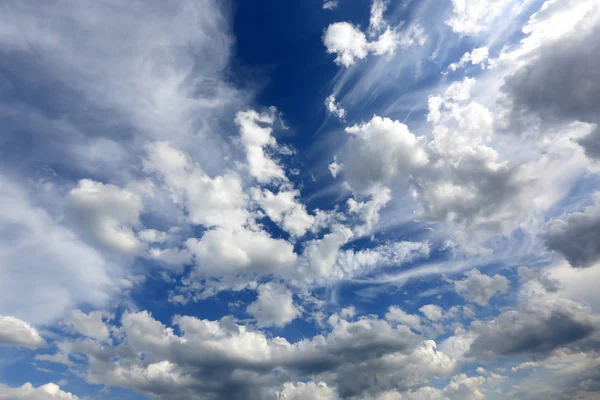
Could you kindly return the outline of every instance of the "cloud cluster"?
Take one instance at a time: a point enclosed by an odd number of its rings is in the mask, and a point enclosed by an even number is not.
[[[185,398],[203,399],[224,398],[262,398],[283,385],[278,398],[295,398],[300,395],[329,396],[336,392],[342,397],[375,395],[388,390],[407,391],[427,383],[430,378],[451,375],[456,369],[456,362],[436,349],[435,341],[424,341],[403,325],[372,317],[363,317],[356,320],[345,319],[335,313],[328,319],[329,332],[292,343],[281,337],[270,338],[263,333],[237,324],[229,317],[218,321],[201,320],[194,317],[178,316],[172,321],[181,334],[157,321],[147,312],[127,313],[123,315],[119,325],[110,330],[121,339],[105,346],[90,337],[59,345],[59,353],[64,357],[54,357],[55,361],[64,362],[78,353],[86,357],[84,376],[88,382],[135,389],[146,394],[176,399]],[[307,377],[328,383],[291,383]],[[258,294],[271,297],[276,289],[272,285]],[[259,319],[268,315],[257,307]],[[136,354],[145,354],[142,359]]]

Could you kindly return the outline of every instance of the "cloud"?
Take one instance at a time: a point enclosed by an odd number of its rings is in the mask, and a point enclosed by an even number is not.
[[[509,95],[515,119],[526,119],[528,115],[536,115],[545,124],[554,124],[578,121],[596,124],[600,123],[594,105],[600,101],[600,74],[594,66],[600,61],[600,45],[594,39],[600,32],[600,8],[595,1],[546,2],[540,10],[532,16],[523,30],[529,36],[524,39],[521,49],[515,52],[510,59],[515,58],[516,70],[506,77],[503,90]],[[577,141],[585,148],[587,156],[594,158],[599,157],[600,137],[597,129]]]
[[[82,375],[88,382],[135,389],[148,395],[161,396],[166,399],[191,398],[196,399],[264,398],[265,394],[283,386],[280,395],[321,394],[331,395],[336,387],[340,397],[372,395],[391,389],[404,390],[422,385],[432,378],[452,374],[456,367],[455,362],[437,350],[434,341],[423,341],[401,324],[397,326],[373,317],[367,317],[351,322],[334,315],[328,319],[329,332],[292,343],[281,337],[270,338],[263,333],[238,325],[229,317],[216,322],[187,316],[178,316],[173,320],[181,335],[152,318],[147,312],[126,313],[122,317],[120,326],[112,330],[122,339],[105,346],[87,340],[70,342],[59,351],[78,353],[86,357],[87,361]],[[313,382],[323,381],[327,384],[291,384],[306,377],[314,377]],[[146,354],[143,360],[134,355],[141,353]],[[112,354],[121,354],[118,359],[113,359]]]
[[[248,217],[247,204],[247,197],[244,193],[241,180],[238,174],[232,171],[227,171],[223,174],[213,178],[209,177],[199,164],[195,163],[184,153],[176,149],[166,142],[154,142],[146,145],[147,156],[143,163],[144,169],[149,172],[155,172],[163,179],[169,191],[172,201],[184,209],[190,222],[194,224],[208,226],[242,226]]]
[[[46,341],[42,338],[37,330],[26,322],[11,316],[0,316],[0,345],[7,346],[25,347],[30,349],[34,349],[46,346]]]
[[[396,306],[390,307],[385,315],[385,320],[397,322],[407,326],[412,329],[421,330],[421,319],[418,315],[408,314],[400,308]]]
[[[483,47],[475,48],[470,52],[466,52],[461,58],[458,62],[453,63],[448,66],[448,69],[452,71],[462,68],[468,63],[475,65],[481,65],[482,69],[486,67],[486,63],[488,59],[489,55],[489,49],[484,46]]]
[[[434,304],[423,305],[419,310],[430,320],[433,321],[438,321],[442,318],[443,314],[443,310],[438,306]]]
[[[471,324],[471,331],[477,335],[470,348],[469,354],[474,355],[496,354],[505,356],[522,354],[546,356],[556,349],[575,345],[580,341],[590,337],[598,330],[598,319],[591,314],[590,308],[578,303],[564,299],[534,299],[522,305],[520,309],[505,311],[491,321],[476,321]]]
[[[77,400],[80,398],[73,394],[62,391],[59,386],[53,383],[49,383],[36,388],[30,383],[25,383],[23,386],[15,388],[0,384],[0,399],[11,400]]]
[[[502,294],[507,292],[509,288],[509,280],[503,276],[497,274],[492,277],[481,273],[478,270],[474,269],[465,274],[466,278],[462,280],[457,280],[453,281],[454,288],[457,293],[469,302],[473,302],[481,306],[486,306],[491,298],[497,294]]]
[[[524,283],[534,281],[539,283],[543,287],[545,291],[550,293],[557,292],[563,287],[560,281],[551,277],[549,273],[538,269],[533,269],[522,266],[518,268],[518,272],[519,280]]]
[[[109,337],[109,332],[108,328],[104,322],[104,320],[110,318],[112,315],[99,311],[91,312],[86,314],[78,310],[74,310],[68,322],[70,326],[72,326],[75,331],[85,336],[102,341],[106,341]]]
[[[277,143],[275,139],[271,134],[273,130],[271,126],[274,122],[276,116],[273,111],[260,114],[252,109],[246,111],[238,112],[236,116],[236,122],[240,128],[240,134],[241,142],[245,147],[249,172],[258,182],[263,184],[275,181],[288,181],[283,168],[264,151],[269,148],[275,148]]]
[[[336,103],[334,95],[331,95],[326,98],[325,103],[327,111],[331,114],[335,116],[342,121],[344,121],[345,120],[346,112],[339,104],[340,103]]]
[[[120,286],[116,280],[126,276],[127,272],[126,268],[118,268],[107,262],[99,252],[83,243],[73,232],[56,222],[46,211],[33,205],[27,192],[4,177],[0,177],[0,252],[3,256],[0,261],[3,278],[0,283],[3,300],[0,304],[0,315],[11,315],[36,325],[50,322],[62,316],[78,304],[84,303],[101,308]]]
[[[337,8],[339,3],[338,0],[324,0],[323,7],[323,9],[332,10],[336,9]]]
[[[556,251],[563,255],[568,262],[574,267],[584,268],[592,266],[600,260],[600,203],[592,206],[585,208],[583,212],[576,212],[567,215],[565,219],[553,219],[548,223],[546,231],[543,236],[549,249]]]
[[[327,53],[336,55],[334,62],[339,65],[350,68],[357,60],[365,59],[371,53],[380,56],[386,55],[393,56],[399,46],[408,47],[416,42],[423,43],[424,35],[421,29],[413,30],[403,37],[383,19],[383,15],[387,7],[387,1],[373,0],[371,8],[370,24],[367,31],[369,38],[359,27],[347,22],[337,22],[328,26],[323,36],[323,43],[327,49]]]
[[[291,291],[282,285],[270,282],[260,285],[257,290],[258,296],[256,300],[247,307],[246,312],[254,317],[259,327],[277,326],[282,327],[301,315],[301,311],[298,307],[294,305],[293,299]]]
[[[320,382],[316,383],[311,381],[312,382],[306,382],[286,383],[283,385],[283,389],[278,396],[278,400],[335,400],[339,399],[336,392],[324,382]]]
[[[473,35],[485,32],[490,29],[491,24],[497,17],[501,15],[504,10],[514,0],[478,0],[474,1],[462,0],[452,0],[452,14],[450,18],[445,21],[456,33],[464,35]]]
[[[424,138],[415,136],[404,123],[386,118],[375,116],[368,122],[346,128],[349,137],[340,154],[340,158],[345,167],[343,171],[343,176],[352,188],[360,193],[367,193],[375,187],[397,177],[405,177],[427,164],[429,160],[424,148],[425,144]]]
[[[253,198],[265,212],[270,219],[277,224],[284,230],[294,236],[298,237],[302,236],[310,229],[314,222],[314,217],[308,214],[304,205],[299,202],[300,191],[296,190],[281,190],[276,194],[267,189],[260,190],[255,187],[251,192]]]
[[[142,200],[139,195],[131,191],[122,189],[114,185],[102,183],[87,179],[83,179],[69,192],[68,207],[73,219],[99,245],[128,256],[134,256],[140,253],[145,247],[132,230],[140,226],[139,216],[143,209]]]

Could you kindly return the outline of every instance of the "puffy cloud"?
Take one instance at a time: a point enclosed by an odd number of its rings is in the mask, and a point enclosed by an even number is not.
[[[369,43],[364,33],[358,28],[347,22],[338,22],[328,26],[323,37],[323,42],[329,54],[336,54],[335,62],[340,65],[347,67],[351,66],[358,60],[366,58],[369,52]]]
[[[533,15],[523,30],[528,36],[524,39],[521,48],[504,56],[513,63],[516,70],[506,77],[503,90],[509,95],[514,119],[524,119],[527,125],[527,115],[537,115],[545,125],[578,121],[596,124],[600,123],[594,104],[600,101],[600,74],[595,67],[600,59],[600,45],[594,39],[600,33],[600,8],[595,1],[586,0],[582,1],[571,0],[566,2],[547,1],[538,12]],[[578,139],[589,157],[600,158],[600,131],[596,129],[584,137]]]
[[[139,216],[143,209],[142,199],[135,193],[110,184],[105,184],[87,179],[79,180],[78,185],[69,192],[69,208],[75,220],[96,243],[109,249],[131,256],[139,254],[145,247],[133,232],[133,228],[140,226]]]
[[[146,243],[162,243],[167,239],[168,235],[166,232],[158,231],[154,229],[145,229],[138,232],[137,235],[140,240]]]
[[[265,150],[276,147],[277,142],[272,135],[272,126],[276,116],[273,110],[269,113],[264,113],[260,114],[252,109],[246,111],[238,112],[235,120],[240,128],[240,139],[246,151],[248,167],[251,174],[260,183],[267,183],[275,181],[287,181],[284,170],[277,162],[273,160]]]
[[[469,302],[473,302],[482,306],[487,305],[489,301],[494,295],[506,293],[509,288],[509,280],[503,276],[497,274],[492,277],[484,274],[475,269],[473,269],[465,274],[466,278],[462,280],[457,280],[453,281],[454,288],[456,292]]]
[[[582,268],[592,266],[600,260],[600,203],[592,206],[585,208],[583,212],[577,212],[567,215],[565,219],[553,219],[548,223],[546,232],[543,236],[549,248],[562,254],[573,267],[580,267]]]
[[[25,191],[10,181],[0,176],[0,254],[0,268],[3,278],[0,282],[0,290],[3,299],[0,303],[0,315],[11,315],[29,322],[35,325],[48,323],[62,316],[78,304],[85,303],[95,307],[102,307],[118,287],[116,280],[124,276],[126,271],[108,263],[98,251],[86,245],[71,231],[60,225],[45,211],[32,205],[30,198]]]
[[[46,341],[42,338],[37,330],[26,322],[14,317],[8,316],[0,316],[0,345],[8,346],[25,347],[32,349],[35,349],[46,345]]]
[[[343,173],[345,178],[353,189],[362,192],[367,192],[375,187],[399,176],[409,176],[412,172],[428,163],[428,157],[424,148],[424,138],[415,136],[403,123],[386,118],[375,116],[368,122],[346,128],[349,138],[340,155],[342,161],[345,166]]]
[[[320,382],[316,383],[311,381],[306,383],[302,382],[290,383],[286,383],[283,385],[283,389],[278,396],[278,400],[335,400],[339,399],[336,392],[324,382]]]
[[[488,47],[483,47],[475,48],[470,52],[466,52],[457,63],[453,63],[448,66],[448,69],[452,71],[456,71],[457,69],[462,68],[468,63],[470,63],[473,65],[481,65],[482,68],[484,68],[488,59],[489,53]]]
[[[345,67],[351,67],[356,61],[366,58],[370,52],[378,56],[387,55],[394,55],[399,46],[407,47],[417,42],[423,45],[424,35],[421,28],[413,29],[402,36],[384,20],[383,15],[387,7],[387,1],[373,0],[371,8],[370,24],[368,30],[368,36],[374,40],[370,41],[362,30],[348,22],[337,22],[329,25],[323,36],[323,42],[329,54],[336,54],[335,62]]]
[[[526,283],[532,281],[538,282],[543,287],[546,292],[555,292],[559,291],[562,287],[561,282],[557,279],[552,278],[549,273],[536,269],[534,269],[522,266],[517,269],[520,282]]]
[[[369,249],[355,250],[341,250],[342,246],[353,236],[351,231],[345,227],[338,227],[320,239],[308,242],[302,257],[300,275],[306,269],[310,274],[303,279],[310,281],[311,277],[316,282],[338,281],[368,274],[373,272],[379,268],[398,266],[425,257],[429,256],[429,244],[420,242],[400,242],[383,244]]]
[[[359,236],[370,234],[374,226],[379,220],[379,211],[391,200],[390,189],[386,187],[382,188],[372,190],[371,199],[365,202],[359,202],[352,198],[347,201],[348,208],[350,213],[357,215],[364,224],[355,228],[355,233]]]
[[[36,388],[30,383],[25,383],[23,386],[15,388],[0,384],[0,399],[11,400],[77,400],[80,398],[73,394],[62,391],[59,386],[53,383],[49,383]]]
[[[283,326],[300,316],[302,312],[298,307],[294,305],[292,294],[290,290],[279,284],[270,282],[260,285],[257,290],[258,296],[256,300],[247,307],[246,312],[253,316],[256,320],[259,327],[276,326]]]
[[[334,95],[331,95],[326,98],[325,103],[328,112],[341,120],[345,120],[346,112],[343,108],[340,107],[339,103],[336,103]]]
[[[468,35],[472,34],[476,34],[487,31],[490,27],[490,23],[500,15],[504,10],[506,6],[513,2],[513,0],[452,0],[452,16],[446,22],[456,33]]]
[[[74,310],[69,320],[69,325],[71,325],[75,331],[87,337],[93,338],[102,341],[106,341],[109,337],[109,331],[107,326],[104,322],[105,319],[112,318],[109,314],[99,311],[97,311],[86,314],[78,310]]]
[[[592,336],[599,329],[598,320],[587,306],[565,299],[534,298],[515,310],[505,311],[491,321],[476,321],[471,324],[471,331],[477,335],[468,352],[472,355],[483,355],[487,354],[508,355],[526,354],[548,356],[553,350],[568,346],[574,346],[579,342]]]
[[[253,197],[271,220],[276,223],[283,229],[294,236],[303,236],[311,227],[314,221],[314,217],[308,214],[304,205],[300,203],[298,198],[301,192],[294,190],[281,190],[276,194],[267,189],[260,190],[255,187],[252,192]]]
[[[337,7],[339,3],[338,0],[324,0],[323,7],[323,9],[333,10]]]
[[[265,394],[286,383],[279,395],[331,395],[334,391],[326,388],[337,388],[341,397],[375,395],[382,391],[396,389],[402,391],[421,386],[433,378],[448,376],[456,369],[456,362],[437,350],[434,341],[421,342],[420,338],[402,325],[395,326],[374,317],[367,317],[351,322],[334,315],[329,318],[329,332],[292,343],[281,337],[270,338],[263,333],[238,325],[230,318],[215,321],[201,320],[194,317],[182,316],[173,319],[181,335],[152,318],[147,312],[126,313],[122,316],[120,325],[112,330],[120,339],[102,347],[94,341],[75,341],[59,347],[59,352],[76,353],[87,360],[81,372],[88,382],[134,389],[146,394],[168,399],[204,399],[265,398]],[[327,385],[288,383],[311,378],[313,382],[324,381]]]
[[[147,171],[158,173],[164,180],[173,201],[185,210],[191,223],[208,226],[242,226],[248,217],[248,211],[246,210],[247,198],[243,191],[240,177],[234,172],[229,171],[222,175],[211,178],[204,171],[201,166],[195,163],[184,153],[176,149],[166,142],[153,142],[146,146],[147,156],[144,162],[144,167]]]
[[[196,269],[192,272],[196,277],[215,278],[230,278],[242,276],[249,280],[256,275],[280,274],[286,276],[292,271],[297,262],[297,256],[291,244],[285,240],[272,238],[267,232],[259,229],[242,228],[237,229],[217,228],[205,232],[201,239],[189,238],[186,244],[188,249],[195,257]]]
[[[441,307],[437,305],[433,304],[429,304],[423,306],[419,309],[428,319],[435,322],[435,321],[439,321],[442,317],[443,315],[443,311]]]
[[[409,328],[417,330],[421,330],[421,319],[418,315],[408,314],[400,308],[395,306],[390,307],[385,315],[386,320],[391,321],[398,322],[409,327]]]

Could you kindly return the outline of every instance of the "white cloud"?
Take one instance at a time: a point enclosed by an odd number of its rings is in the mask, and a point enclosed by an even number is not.
[[[349,67],[359,60],[366,58],[369,52],[369,43],[364,33],[353,25],[347,22],[338,22],[328,26],[323,37],[323,42],[329,54],[336,54],[335,62],[341,66]]]
[[[383,15],[387,8],[387,0],[373,0],[371,4],[370,13],[369,28],[369,32],[370,36],[373,36],[386,27],[387,25]]]
[[[138,232],[137,235],[140,240],[146,243],[162,243],[167,239],[168,235],[166,232],[158,231],[154,229],[145,229]]]
[[[252,191],[252,196],[258,203],[272,221],[276,223],[283,229],[294,236],[303,236],[311,227],[314,221],[314,217],[308,214],[304,205],[299,202],[300,191],[294,190],[281,190],[276,194],[267,189],[260,190],[255,187]]]
[[[420,316],[412,314],[408,314],[400,308],[395,306],[390,307],[385,315],[385,319],[389,321],[395,321],[407,326],[412,329],[421,330],[421,320]]]
[[[326,98],[325,103],[328,112],[343,121],[345,120],[346,112],[339,104],[340,103],[336,103],[334,95],[331,95]]]
[[[452,0],[452,16],[445,22],[457,33],[467,35],[473,35],[485,32],[490,28],[491,24],[504,10],[507,5],[515,2],[515,0]]]
[[[466,300],[477,304],[483,306],[487,305],[489,301],[494,295],[506,293],[509,288],[509,280],[503,276],[497,274],[492,277],[484,274],[475,269],[473,269],[465,274],[466,278],[462,280],[457,280],[453,281],[455,291]]]
[[[419,310],[430,320],[433,321],[439,321],[442,317],[443,315],[443,311],[441,307],[437,305],[433,304],[423,305]]]
[[[266,148],[275,148],[277,143],[272,134],[272,125],[275,119],[275,113],[273,112],[260,114],[253,110],[248,110],[237,113],[235,121],[240,126],[240,135],[241,141],[245,148],[247,157],[247,161],[250,174],[260,183],[264,184],[274,181],[287,181],[283,168],[266,153]]]
[[[94,240],[99,245],[126,255],[134,256],[140,253],[146,246],[138,240],[132,229],[140,226],[139,216],[143,209],[142,199],[135,193],[110,184],[105,184],[87,179],[79,180],[78,185],[69,192],[69,208],[76,223],[82,227]]]
[[[103,321],[112,317],[111,315],[100,311],[97,311],[86,314],[78,310],[74,310],[68,322],[70,326],[72,326],[75,331],[85,336],[102,341],[106,341],[109,337],[109,333],[107,325]]]
[[[229,226],[233,227],[243,225],[248,217],[248,213],[246,209],[247,197],[243,191],[241,180],[237,173],[230,171],[213,178],[207,175],[200,165],[194,162],[184,153],[174,148],[167,142],[155,142],[147,145],[147,157],[144,161],[144,167],[147,171],[158,173],[164,180],[173,201],[187,211],[189,220],[193,224],[209,226]]]
[[[49,383],[36,388],[30,383],[25,383],[22,387],[12,388],[6,385],[0,384],[0,399],[7,400],[77,400],[80,398],[71,393],[62,391],[59,386],[53,383]]]
[[[119,287],[116,283],[117,278],[123,277],[127,271],[107,263],[98,251],[81,242],[73,232],[55,222],[47,212],[32,205],[29,196],[17,185],[0,176],[0,256],[0,268],[3,278],[0,282],[0,291],[4,300],[0,303],[0,315],[11,315],[36,325],[50,322],[62,316],[77,304],[86,303],[92,306],[102,306]]]
[[[46,341],[42,338],[37,330],[26,322],[14,317],[0,315],[0,345],[7,346],[26,347],[32,349],[46,346]]]
[[[448,69],[452,71],[456,71],[456,70],[464,67],[467,63],[471,63],[473,65],[481,65],[482,69],[486,67],[486,63],[488,60],[489,55],[489,51],[487,47],[483,46],[484,47],[475,48],[470,52],[466,52],[461,58],[458,62],[453,63],[448,66]]]
[[[353,189],[362,193],[368,192],[378,185],[385,184],[390,180],[399,177],[407,177],[415,170],[426,165],[429,161],[425,149],[424,137],[418,137],[411,133],[406,125],[398,121],[375,116],[368,122],[346,128],[349,138],[340,155],[341,160],[345,167],[343,173],[344,177]]]
[[[278,396],[278,400],[335,400],[339,399],[337,393],[324,382],[320,382],[316,383],[311,381],[309,382],[298,382],[292,383],[288,382],[283,385],[283,389]]]
[[[323,9],[333,10],[338,7],[338,3],[339,4],[338,0],[324,0],[323,7]]]
[[[259,327],[277,326],[282,327],[301,315],[301,310],[294,304],[291,291],[282,285],[270,282],[260,285],[257,290],[258,295],[257,300],[252,303],[247,307],[246,311],[255,318]]]
[[[435,341],[424,341],[401,324],[396,326],[374,317],[367,317],[351,322],[334,315],[328,319],[328,332],[292,343],[281,337],[270,337],[261,332],[238,325],[229,317],[216,321],[201,320],[194,317],[178,316],[174,320],[180,334],[152,318],[147,312],[126,312],[113,331],[120,339],[104,347],[93,341],[75,341],[59,347],[59,354],[77,353],[85,355],[89,361],[80,372],[88,382],[135,389],[150,396],[172,392],[191,398],[201,396],[224,396],[234,398],[263,398],[265,393],[282,388],[287,395],[333,393],[322,385],[290,384],[307,378],[323,382],[330,388],[336,388],[341,397],[376,395],[382,391],[423,385],[432,378],[450,376],[456,368],[456,362],[436,349]],[[119,359],[112,359],[109,354],[120,354]],[[144,353],[144,361],[136,355]]]
[[[372,194],[370,200],[363,202],[356,201],[354,198],[348,199],[347,203],[350,215],[351,214],[357,215],[364,224],[360,226],[355,227],[354,231],[356,235],[360,236],[370,234],[379,220],[379,215],[380,211],[391,199],[390,189],[386,187],[371,190]]]

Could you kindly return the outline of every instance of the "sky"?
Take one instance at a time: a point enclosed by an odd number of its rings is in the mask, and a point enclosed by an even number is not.
[[[214,0],[146,1],[88,0],[6,1],[0,2],[0,400],[345,400],[560,400],[600,399],[600,90],[600,0]]]

